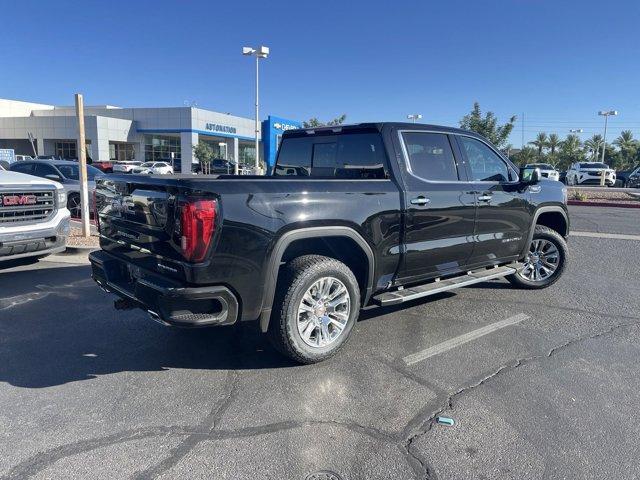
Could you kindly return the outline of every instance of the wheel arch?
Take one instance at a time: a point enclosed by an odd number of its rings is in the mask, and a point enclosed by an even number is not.
[[[553,205],[540,207],[535,211],[527,240],[521,255],[524,256],[528,250],[534,235],[536,225],[543,225],[556,231],[564,237],[566,238],[569,233],[569,221],[567,213],[561,206]]]
[[[260,328],[265,333],[268,328],[281,266],[286,261],[304,254],[319,254],[338,259],[354,270],[354,265],[358,265],[354,272],[361,288],[363,306],[367,303],[372,293],[374,282],[375,259],[373,251],[367,241],[355,230],[349,227],[340,226],[336,227],[312,227],[293,230],[285,233],[278,239],[266,264],[266,275],[264,285],[264,292],[260,317]],[[330,254],[331,247],[344,242],[357,248],[355,256],[334,254]],[[327,245],[328,249],[318,249],[320,243]],[[359,263],[353,262],[364,262],[361,268]]]

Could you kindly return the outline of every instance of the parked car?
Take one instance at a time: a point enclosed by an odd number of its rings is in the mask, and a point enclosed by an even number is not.
[[[567,185],[601,185],[601,176],[605,175],[605,186],[614,186],[616,181],[616,175],[615,170],[611,169],[608,165],[598,162],[576,162],[570,166],[566,175]]]
[[[173,167],[169,164],[165,162],[145,162],[138,166],[134,167],[131,171],[131,173],[136,174],[173,174]]]
[[[280,351],[301,363],[312,363],[331,357],[347,340],[363,305],[392,305],[503,276],[522,288],[539,289],[555,283],[566,267],[569,225],[566,186],[540,178],[539,169],[518,169],[481,135],[459,129],[402,123],[381,123],[284,131],[273,175],[264,177],[214,178],[208,176],[136,178],[117,174],[97,179],[96,204],[102,249],[90,254],[93,278],[103,288],[121,298],[114,305],[119,309],[142,308],[154,319],[166,325],[193,326],[227,325],[256,319]]]
[[[104,173],[112,173],[113,171],[114,163],[110,161],[94,161],[92,162],[86,162],[89,164],[93,167],[98,169],[99,170]]]
[[[550,180],[554,180],[559,181],[560,177],[560,172],[553,166],[549,164],[543,163],[535,163],[533,164],[528,164],[525,168],[535,169],[536,168],[540,169],[541,176],[545,178],[549,178]]]
[[[559,172],[559,176],[558,180],[563,183],[566,184],[566,175],[567,171],[565,170]]]
[[[616,187],[629,187],[629,180],[631,175],[638,171],[640,165],[637,165],[632,168],[627,170],[619,171],[616,172]]]
[[[15,160],[18,161],[24,161],[33,160],[33,157],[32,157],[28,155],[15,155]]]
[[[79,163],[66,160],[34,160],[30,161],[17,162],[11,165],[10,170],[18,172],[33,175],[62,183],[65,189],[67,196],[67,208],[71,213],[72,217],[76,218],[80,217],[81,211],[79,172]],[[87,165],[87,174],[89,194],[89,200],[91,203],[93,197],[92,193],[95,188],[95,177],[103,172],[89,165]]]
[[[16,172],[3,170],[0,166],[0,264],[6,261],[34,257],[43,257],[64,250],[70,229],[69,224],[70,213],[66,207],[66,194],[62,185],[56,182]]]
[[[122,173],[131,173],[134,168],[140,166],[143,162],[135,161],[117,161],[113,166],[113,172]]]
[[[640,165],[639,167],[635,169],[629,177],[627,184],[625,186],[629,187],[630,188],[640,188]]]

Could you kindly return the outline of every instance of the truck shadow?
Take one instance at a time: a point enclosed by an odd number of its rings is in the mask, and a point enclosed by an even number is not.
[[[113,309],[113,297],[101,291],[90,278],[89,266],[72,267],[35,269],[0,274],[0,382],[27,388],[41,388],[94,378],[98,376],[130,371],[159,371],[176,368],[186,369],[228,370],[281,368],[298,366],[274,350],[254,322],[245,322],[233,326],[202,329],[181,329],[165,327],[154,322],[141,310],[117,311]]]
[[[50,268],[40,264],[31,269],[0,274],[0,382],[27,388],[42,388],[95,378],[99,376],[134,371],[160,371],[169,369],[246,370],[289,368],[311,368],[297,365],[274,350],[254,322],[243,322],[233,326],[201,329],[182,329],[165,327],[154,322],[141,310],[117,311],[113,309],[114,297],[101,291],[90,278],[89,266],[59,267],[52,263]],[[365,321],[418,305],[446,298],[456,293],[447,292],[441,294],[390,307],[369,307],[361,311],[360,320]],[[505,288],[501,285],[487,284],[487,288]]]

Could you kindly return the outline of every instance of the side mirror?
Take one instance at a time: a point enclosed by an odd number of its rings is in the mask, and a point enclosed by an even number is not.
[[[520,177],[523,184],[530,185],[534,185],[540,182],[541,177],[541,173],[539,168],[521,168],[520,173]]]
[[[45,175],[45,178],[56,181],[60,181],[62,180],[60,176],[56,174],[49,174]]]

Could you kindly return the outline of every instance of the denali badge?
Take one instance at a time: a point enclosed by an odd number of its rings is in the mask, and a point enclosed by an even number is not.
[[[22,195],[18,194],[8,195],[3,195],[2,202],[2,206],[11,206],[30,205],[34,205],[37,203],[37,199],[36,195],[30,194],[26,194]]]

